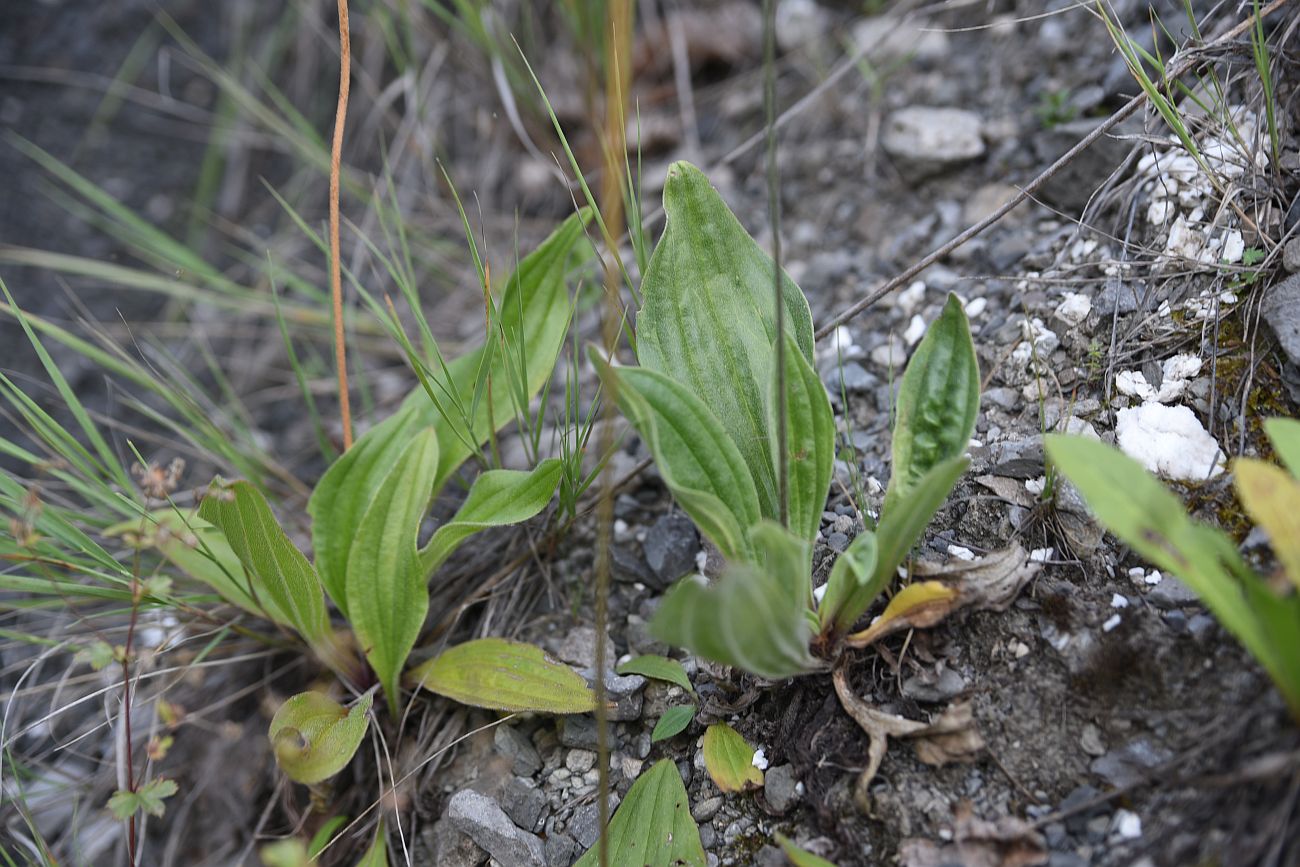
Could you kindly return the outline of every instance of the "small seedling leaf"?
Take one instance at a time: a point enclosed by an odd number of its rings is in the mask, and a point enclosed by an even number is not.
[[[388,863],[385,836],[386,838],[384,823],[382,818],[379,823],[374,841],[357,863],[357,867],[388,867]]]
[[[875,533],[869,530],[863,530],[852,541],[846,550],[836,558],[828,579],[826,591],[818,607],[819,621],[823,628],[833,624],[853,593],[869,583],[875,571],[877,558],[877,542]]]
[[[1265,431],[1274,449],[1293,477],[1300,480],[1300,420],[1277,417],[1266,419],[1263,423]]]
[[[804,850],[788,838],[778,832],[775,838],[782,851],[794,867],[837,867],[832,862]]]
[[[690,164],[679,161],[670,167],[664,191],[665,230],[651,257],[641,287],[644,304],[637,318],[637,351],[640,364],[686,386],[697,398],[707,403],[748,466],[765,518],[778,516],[777,490],[766,404],[774,360],[773,342],[776,335],[772,260],[749,235],[701,171]],[[795,283],[782,273],[782,291],[786,328],[809,365],[814,361],[811,316],[808,303]]]
[[[514,712],[531,711],[558,714],[586,713],[595,709],[594,694],[583,677],[567,666],[547,656],[543,650],[533,645],[496,638],[484,638],[452,647],[413,670],[408,679],[416,685],[467,705]]]
[[[763,785],[763,772],[753,764],[755,749],[748,744],[743,737],[730,726],[724,723],[715,723],[706,730],[703,740],[703,755],[707,771],[714,782],[722,792],[732,793],[759,788]]]
[[[367,693],[349,710],[323,693],[311,691],[298,694],[290,698],[277,710],[270,724],[269,736],[277,763],[288,776],[298,782],[308,784],[317,783],[335,775],[350,762],[367,730],[373,693]]]
[[[637,674],[678,685],[693,694],[694,689],[686,672],[680,661],[659,655],[642,655],[629,660],[617,666],[616,673],[620,675]]]
[[[1267,532],[1275,554],[1287,578],[1300,590],[1300,483],[1279,467],[1255,459],[1241,458],[1234,462],[1235,481],[1241,503],[1254,521]]]
[[[225,484],[217,481],[203,501],[198,512],[200,518],[218,528],[252,580],[251,588],[258,598],[266,598],[304,638],[313,643],[323,640],[328,634],[329,622],[320,581],[311,565],[279,525],[261,492],[249,482],[241,481]]]
[[[694,718],[697,710],[696,705],[683,705],[668,708],[656,723],[651,734],[651,742],[654,743],[674,737],[686,729]]]
[[[802,539],[812,540],[818,532],[833,474],[835,433],[835,421],[826,390],[814,368],[800,351],[794,337],[786,333],[786,370],[787,457],[790,530]],[[768,425],[774,466],[779,468],[779,442],[774,433],[778,428],[777,378],[774,365],[767,401]]]
[[[608,827],[608,867],[704,867],[707,859],[700,840],[698,827],[692,819],[687,793],[681,777],[673,761],[663,758],[636,780],[617,810]],[[594,846],[576,863],[575,867],[596,867],[599,863],[598,846]]]
[[[936,467],[964,454],[968,446],[978,412],[980,389],[978,364],[966,316],[959,300],[951,293],[941,314],[930,327],[908,364],[900,385],[892,443],[892,473],[882,512],[886,514],[894,509],[898,500],[906,498],[922,479]]]
[[[428,605],[427,583],[417,548],[419,529],[427,510],[438,462],[438,442],[432,429],[417,431],[377,492],[355,532],[347,568],[347,588],[350,617],[358,641],[384,689],[391,710],[398,706],[400,673],[424,623]]]
[[[619,406],[645,440],[665,481],[678,503],[728,559],[746,559],[751,553],[745,532],[761,519],[758,495],[743,456],[708,406],[684,386],[663,375],[643,368],[612,368],[592,353],[592,360],[607,375],[617,375]]]
[[[428,544],[420,553],[422,569],[426,577],[442,564],[467,537],[483,529],[519,523],[535,516],[549,503],[561,478],[563,467],[558,459],[549,459],[541,462],[533,471],[492,470],[480,474],[471,486],[465,501],[453,517],[436,531]]]
[[[175,795],[179,788],[172,779],[156,778],[147,782],[134,791],[120,790],[113,793],[108,802],[108,807],[118,821],[126,821],[140,811],[155,817],[162,817],[165,812],[165,799]]]

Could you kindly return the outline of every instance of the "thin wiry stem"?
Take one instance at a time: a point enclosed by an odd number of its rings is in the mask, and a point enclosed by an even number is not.
[[[335,123],[331,148],[329,194],[330,274],[337,373],[344,450],[350,448],[353,440],[346,360],[341,281],[339,200],[341,154],[350,83],[350,38],[347,0],[338,0],[340,51],[340,78]]]
[[[766,147],[766,161],[770,228],[772,239],[773,277],[776,335],[776,379],[778,464],[777,469],[779,515],[782,526],[789,527],[789,498],[788,411],[786,385],[785,311],[782,291],[779,178],[777,164],[776,95],[775,78],[775,5],[773,0],[764,0],[764,96],[767,132]]]

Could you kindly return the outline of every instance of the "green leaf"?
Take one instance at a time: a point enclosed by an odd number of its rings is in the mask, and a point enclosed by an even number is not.
[[[1266,434],[1279,457],[1295,478],[1300,479],[1300,420],[1278,417],[1264,420],[1263,424]]]
[[[493,470],[480,474],[473,483],[464,502],[453,517],[436,531],[428,544],[420,553],[422,569],[426,577],[439,567],[467,537],[483,529],[518,523],[536,515],[549,503],[561,478],[564,466],[557,458],[543,461],[532,471]]]
[[[320,479],[307,504],[307,509],[313,520],[312,533],[316,567],[326,591],[345,617],[349,615],[347,592],[347,568],[357,529],[374,498],[413,436],[419,421],[417,413],[409,410],[396,413],[358,439],[351,448],[334,462]]]
[[[806,540],[813,540],[818,532],[833,474],[835,435],[835,423],[827,392],[815,369],[799,351],[793,336],[786,333],[786,392],[788,464],[789,526],[792,532]],[[774,466],[779,468],[778,439],[775,435],[778,423],[776,415],[780,407],[776,396],[777,380],[774,366],[767,402],[768,426]]]
[[[252,589],[259,599],[265,597],[309,643],[317,644],[326,639],[329,631],[329,621],[320,582],[314,569],[277,522],[261,492],[245,480],[223,485],[216,481],[200,506],[198,514],[201,519],[219,528],[244,568],[253,579]]]
[[[317,783],[335,775],[350,762],[367,730],[373,693],[367,693],[349,710],[323,693],[311,691],[298,694],[285,701],[273,716],[268,732],[277,763],[286,774],[297,782],[308,784]]]
[[[777,336],[773,292],[773,261],[751,238],[698,168],[681,161],[670,166],[664,192],[665,230],[651,257],[641,288],[644,304],[637,317],[637,353],[641,365],[678,381],[712,409],[726,434],[740,450],[755,485],[764,517],[778,516],[777,490],[765,403],[774,361],[773,345]],[[814,361],[811,318],[808,303],[795,283],[782,273],[782,288],[786,328],[809,365]]]
[[[1222,532],[1189,519],[1181,502],[1137,462],[1108,445],[1078,437],[1049,434],[1044,441],[1049,458],[1079,490],[1092,510],[1109,531],[1151,563],[1183,580],[1205,603],[1225,627],[1261,662],[1281,689],[1295,715],[1300,716],[1300,655],[1281,655],[1275,636],[1289,631],[1300,636],[1294,619],[1280,631],[1269,626],[1280,600],[1245,566],[1231,541]]]
[[[113,793],[108,802],[108,807],[118,821],[126,821],[139,811],[155,817],[162,817],[165,812],[165,799],[175,795],[179,788],[173,780],[162,778],[155,778],[142,785],[136,791],[120,790]]]
[[[667,709],[658,720],[651,734],[651,742],[654,743],[674,737],[686,729],[694,718],[697,711],[696,705],[690,705],[674,706]]]
[[[707,405],[669,377],[643,368],[612,368],[592,353],[592,360],[605,375],[616,375],[620,408],[642,436],[673,496],[705,535],[730,559],[745,559],[752,553],[746,533],[762,516],[755,487],[743,458]]]
[[[680,775],[673,761],[663,758],[636,780],[617,810],[608,828],[609,867],[705,867],[706,858],[700,839],[699,830],[691,817],[688,797]],[[594,846],[576,863],[575,867],[596,867],[599,862],[598,846]]]
[[[347,825],[348,819],[347,815],[337,815],[328,819],[312,836],[307,846],[307,855],[311,858],[318,858],[322,852],[332,841],[336,834]]]
[[[702,576],[690,576],[678,582],[667,594],[650,624],[651,633],[662,641],[685,648],[702,657],[771,679],[780,679],[808,671],[815,663],[807,649],[812,629],[805,615],[806,607],[790,603],[789,582],[752,563],[738,562],[731,564],[716,586],[709,586]]]
[[[584,678],[572,669],[548,657],[543,650],[533,645],[496,638],[485,638],[454,646],[414,669],[407,678],[418,686],[467,705],[514,712],[530,711],[557,714],[586,713],[595,710],[594,695]]]
[[[832,862],[804,850],[788,838],[778,832],[775,837],[784,854],[794,867],[837,867]]]
[[[347,590],[350,619],[356,636],[387,697],[391,710],[396,711],[400,695],[399,676],[422,628],[428,608],[427,582],[417,547],[420,526],[426,514],[439,458],[438,440],[432,429],[426,428],[414,434],[354,531],[355,537],[347,566]]]
[[[855,592],[866,587],[875,573],[878,553],[876,533],[864,529],[836,559],[827,582],[827,588],[818,607],[819,621],[822,628],[827,628],[835,623]],[[868,607],[873,600],[868,599],[866,603]]]
[[[755,751],[740,734],[727,724],[717,723],[708,727],[703,738],[703,755],[707,771],[720,790],[727,793],[733,793],[761,787],[763,783],[763,772],[752,764]]]
[[[679,685],[692,694],[694,689],[682,664],[677,660],[658,655],[641,655],[617,666],[616,673],[620,675],[637,674]]]
[[[800,538],[774,521],[763,520],[753,527],[749,533],[751,544],[757,554],[756,563],[759,568],[773,577],[782,589],[783,603],[795,610],[805,610],[811,605],[811,542],[805,538]]]
[[[179,512],[172,507],[150,512],[144,519],[123,522],[105,530],[105,535],[122,536],[135,543],[153,547],[181,571],[214,590],[226,601],[252,614],[289,628],[294,628],[288,617],[282,613],[269,594],[260,593],[246,574],[241,561],[221,531],[210,523],[199,518],[196,511]],[[137,538],[143,526],[143,538]]]
[[[381,818],[377,827],[374,841],[357,863],[356,867],[388,867],[388,862],[385,838],[386,837],[383,818]]]
[[[902,563],[969,464],[966,457],[953,457],[935,466],[903,496],[894,501],[892,510],[883,512],[875,533],[877,552],[875,568],[870,580],[852,591],[836,614],[835,628],[840,631],[847,631],[895,577],[897,569]]]
[[[950,294],[941,315],[931,326],[909,362],[900,387],[892,446],[892,470],[882,514],[888,514],[933,468],[966,453],[978,412],[980,387],[978,365],[966,315],[955,295]]]

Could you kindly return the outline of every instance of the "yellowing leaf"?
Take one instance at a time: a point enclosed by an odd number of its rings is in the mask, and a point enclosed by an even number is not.
[[[957,590],[938,581],[920,581],[903,588],[891,599],[884,612],[868,629],[849,637],[848,642],[856,646],[866,646],[889,634],[904,629],[929,627],[939,622],[952,610],[959,595]]]
[[[416,685],[464,704],[512,712],[531,711],[558,714],[586,713],[595,709],[594,696],[585,679],[572,669],[550,658],[539,648],[529,644],[487,637],[455,646],[414,669],[408,677]]]
[[[1241,458],[1234,463],[1235,482],[1241,502],[1253,520],[1267,532],[1275,553],[1289,580],[1300,590],[1300,483],[1278,467],[1257,460]]]
[[[707,729],[703,739],[703,755],[708,773],[720,790],[724,792],[737,792],[761,787],[763,783],[763,772],[752,763],[756,752],[740,734],[727,724],[717,723]]]
[[[292,779],[307,784],[319,782],[336,774],[344,768],[353,757],[368,727],[368,715],[374,695],[368,692],[350,711],[325,694],[318,692],[305,692],[291,697],[277,711],[270,724],[269,733],[277,763]]]
[[[608,827],[609,867],[704,867],[706,859],[697,827],[691,816],[687,794],[680,775],[673,761],[664,758],[637,779],[620,805]],[[599,862],[598,846],[594,846],[576,863],[575,867],[595,867]]]

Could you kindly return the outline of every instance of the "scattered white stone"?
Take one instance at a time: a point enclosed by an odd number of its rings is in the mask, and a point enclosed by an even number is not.
[[[886,119],[881,137],[881,144],[885,151],[901,162],[909,164],[918,169],[936,171],[960,164],[983,155],[985,151],[981,118],[972,112],[956,108],[917,106],[910,106],[894,112]]]
[[[1121,615],[1117,613],[1115,613],[1102,624],[1103,631],[1109,633],[1119,626],[1122,620]]]
[[[872,58],[879,58],[883,61],[896,60],[909,60],[928,61],[948,58],[950,51],[948,34],[941,30],[923,28],[920,22],[911,19],[883,15],[866,18],[856,23],[852,29],[852,38],[858,47],[867,50]]]
[[[1126,608],[1130,605],[1128,599],[1122,594],[1114,593],[1112,597],[1111,606],[1118,609]]]
[[[915,280],[906,288],[900,292],[897,298],[897,305],[904,314],[910,315],[924,302],[927,286],[923,280]]]
[[[623,519],[616,519],[614,523],[614,533],[621,535],[627,533],[629,526]]]
[[[788,51],[823,38],[827,25],[827,13],[813,0],[780,0],[775,13],[775,31],[778,43],[782,50]]]
[[[969,319],[974,319],[980,316],[985,310],[987,306],[987,299],[983,297],[978,297],[964,304],[964,311]]]
[[[969,549],[965,547],[952,544],[947,545],[947,551],[949,555],[957,559],[965,561],[975,561],[975,554]]]
[[[1222,474],[1225,457],[1218,445],[1189,408],[1182,406],[1168,406],[1157,403],[1147,403],[1139,407],[1118,410],[1115,434],[1120,448],[1148,469],[1166,478],[1177,480],[1202,480]]]
[[[1044,563],[1052,559],[1055,555],[1055,550],[1051,547],[1032,549],[1029,556],[1030,561]]]
[[[1052,353],[1059,345],[1059,338],[1056,333],[1047,328],[1039,318],[1021,322],[1021,328],[1024,339],[1016,346],[1012,353],[1012,358],[1022,366],[1027,365],[1035,355],[1040,359],[1044,359]]]
[[[816,353],[819,359],[851,359],[861,358],[864,354],[861,348],[855,342],[849,329],[844,326],[839,326],[832,333],[829,340],[819,345]]]
[[[911,319],[908,327],[904,333],[904,340],[908,346],[912,346],[921,340],[925,333],[927,327],[923,318],[919,315],[913,315]]]
[[[1088,296],[1077,293],[1066,293],[1065,298],[1057,307],[1055,311],[1055,317],[1072,326],[1077,326],[1085,320],[1091,311],[1092,303]]]
[[[1245,243],[1241,232],[1234,229],[1228,231],[1224,237],[1220,254],[1221,261],[1228,264],[1234,264],[1241,261],[1245,251]]]
[[[897,335],[891,332],[885,342],[871,351],[870,357],[873,362],[881,367],[898,369],[906,359],[906,347]]]
[[[708,556],[704,550],[696,551],[695,559],[696,571],[700,574],[704,574],[707,566]]]
[[[769,764],[763,748],[760,748],[755,751],[751,762],[752,766],[760,770],[766,770]]]
[[[1034,479],[1029,479],[1025,480],[1024,484],[1026,491],[1035,496],[1041,496],[1046,487],[1046,476],[1041,476]]]
[[[1115,384],[1116,389],[1122,394],[1140,399],[1144,402],[1148,402],[1154,399],[1155,391],[1140,371],[1122,371],[1116,375]]]
[[[1164,251],[1167,257],[1199,261],[1206,242],[1204,233],[1190,226],[1186,217],[1180,214],[1176,219],[1170,230]]]
[[[814,588],[813,595],[816,605],[820,605],[825,596],[829,586],[829,582]]]
[[[1138,839],[1142,834],[1142,825],[1140,817],[1134,812],[1124,809],[1119,809],[1112,820],[1112,828],[1117,835],[1124,839]]]
[[[1147,214],[1148,221],[1153,225],[1163,225],[1175,211],[1175,206],[1170,200],[1164,197],[1152,199],[1148,207]]]
[[[1017,660],[1029,654],[1030,649],[1024,642],[1016,641],[1012,646],[1012,651],[1013,655]]]

